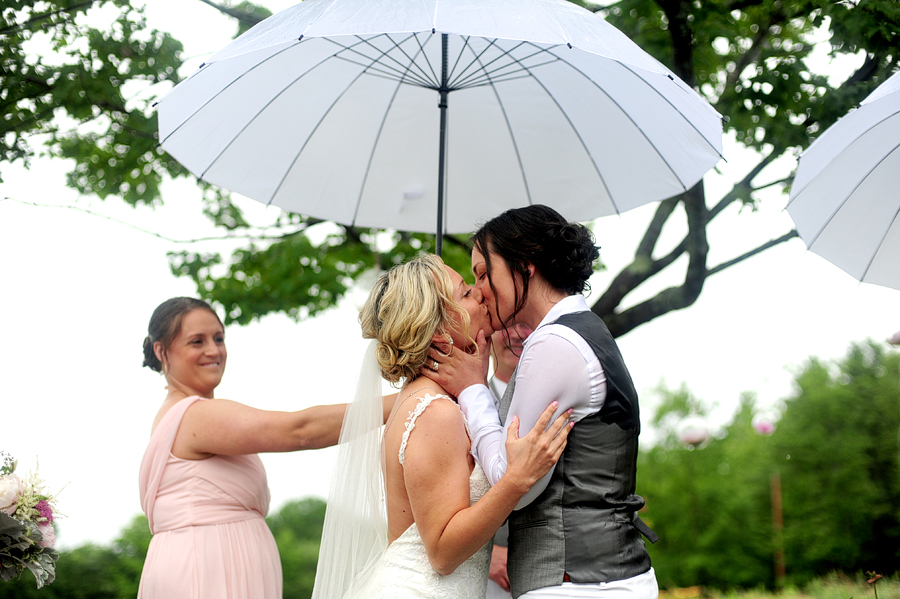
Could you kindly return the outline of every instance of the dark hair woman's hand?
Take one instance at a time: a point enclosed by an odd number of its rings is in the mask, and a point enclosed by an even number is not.
[[[420,374],[432,380],[453,396],[458,397],[459,393],[471,385],[486,383],[490,350],[490,338],[486,338],[483,331],[479,331],[476,340],[476,348],[474,353],[470,354],[446,342],[435,342],[429,350],[429,358],[425,365],[420,370]]]

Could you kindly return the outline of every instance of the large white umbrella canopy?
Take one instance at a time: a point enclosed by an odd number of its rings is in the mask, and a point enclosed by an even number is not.
[[[807,247],[862,281],[900,289],[900,71],[882,84],[856,108],[822,133],[800,158],[787,209]]]
[[[564,0],[307,0],[268,18],[224,48],[158,103],[161,145],[195,175],[238,193],[295,212],[351,225],[426,232],[465,233],[508,208],[538,203],[552,206],[569,219],[584,221],[676,195],[693,186],[721,158],[721,118],[698,94],[601,17]]]

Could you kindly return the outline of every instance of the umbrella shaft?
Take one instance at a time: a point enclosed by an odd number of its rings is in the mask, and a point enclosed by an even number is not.
[[[438,179],[437,200],[437,223],[436,252],[438,256],[442,256],[443,220],[444,187],[445,169],[446,135],[447,101],[447,91],[441,91],[440,111],[440,137]]]
[[[439,90],[440,128],[438,181],[437,198],[437,217],[436,252],[438,256],[442,256],[443,221],[444,203],[444,188],[446,149],[446,125],[448,98],[448,75],[447,71],[448,63],[448,35],[442,32],[441,36],[442,48],[442,73],[441,86]]]

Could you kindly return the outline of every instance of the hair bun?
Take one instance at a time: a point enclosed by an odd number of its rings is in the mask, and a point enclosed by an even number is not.
[[[162,372],[162,365],[155,353],[152,340],[148,335],[143,342],[143,350],[144,358],[142,366],[144,367],[148,367],[157,372]]]
[[[571,293],[580,293],[586,288],[588,280],[593,273],[593,263],[599,256],[599,251],[595,244],[593,235],[587,227],[578,223],[565,222],[551,225],[547,231],[547,265],[542,272],[551,283]]]

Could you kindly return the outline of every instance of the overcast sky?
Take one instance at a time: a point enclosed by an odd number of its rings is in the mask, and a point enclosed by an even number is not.
[[[0,257],[4,279],[0,302],[0,363],[3,375],[1,448],[15,455],[24,475],[40,460],[40,472],[52,491],[67,485],[57,503],[66,517],[58,522],[62,547],[73,547],[86,542],[109,543],[140,509],[137,474],[152,419],[165,395],[163,378],[141,366],[141,345],[152,309],[167,297],[196,293],[190,281],[171,276],[165,253],[187,247],[122,225],[127,222],[172,239],[190,239],[214,233],[200,215],[199,192],[187,181],[164,186],[165,208],[133,210],[117,200],[82,198],[64,186],[65,164],[36,159],[30,171],[19,168],[4,171],[0,207]],[[757,392],[762,405],[775,406],[792,392],[792,375],[811,355],[838,360],[852,342],[871,338],[880,342],[900,328],[900,291],[861,284],[793,240],[709,279],[698,302],[688,309],[663,316],[618,340],[642,398],[645,420],[660,396],[655,390],[662,383],[672,389],[684,384],[701,400],[716,407],[710,425],[726,422],[743,391]],[[226,331],[230,363],[218,395],[266,409],[289,410],[350,399],[363,349],[352,298],[336,310],[299,324],[279,315]],[[731,208],[710,228],[710,265],[716,265],[791,229],[791,220],[783,208],[787,199],[774,189],[756,212]],[[199,60],[226,44],[234,27],[198,0],[154,0],[149,15],[154,26],[169,30],[186,44],[186,54]],[[275,510],[288,500],[311,495],[326,497],[336,451],[332,450],[265,456]],[[650,207],[596,221],[594,228],[608,270],[595,276],[592,285],[600,294],[620,267],[627,263],[654,209]],[[716,199],[734,178],[754,164],[736,145],[728,143],[721,176],[707,176],[707,194]],[[637,292],[630,305],[677,281],[685,265],[679,261],[668,280]],[[252,217],[264,221],[276,211],[245,201]],[[108,219],[65,208],[36,206],[30,204],[75,206],[106,215]],[[235,244],[207,243],[200,250],[227,249]],[[768,175],[775,179],[791,165],[780,164]],[[670,245],[679,241],[677,230],[667,237]],[[267,2],[274,9],[291,2]]]

